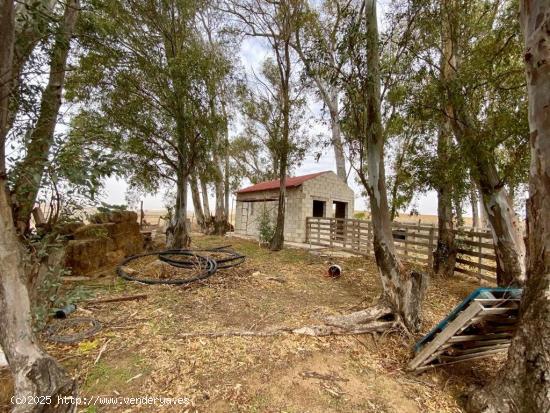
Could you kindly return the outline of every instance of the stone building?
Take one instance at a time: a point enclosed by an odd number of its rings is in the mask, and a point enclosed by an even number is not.
[[[286,178],[286,186],[285,241],[304,242],[306,237],[306,217],[323,217],[351,218],[353,214],[354,202],[354,191],[332,171],[326,171],[306,175]],[[259,183],[236,192],[235,229],[235,233],[257,237],[259,233],[259,223],[264,210],[270,215],[272,222],[276,222],[279,188],[279,180],[273,180]]]

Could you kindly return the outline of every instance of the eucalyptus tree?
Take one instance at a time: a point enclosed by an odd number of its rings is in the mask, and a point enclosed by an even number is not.
[[[418,331],[421,320],[421,305],[427,284],[426,275],[416,272],[408,272],[398,257],[393,240],[386,185],[384,117],[382,107],[382,85],[391,82],[387,69],[384,75],[384,83],[381,71],[381,62],[380,39],[378,29],[376,4],[374,0],[343,3],[341,29],[343,33],[339,46],[346,61],[336,73],[344,94],[344,111],[343,124],[351,155],[351,163],[368,195],[374,236],[374,251],[383,289],[379,302],[375,306],[342,317],[334,323],[348,328],[352,325],[361,331],[378,331],[398,324],[410,331]]]
[[[66,3],[62,21],[55,35],[55,40],[51,52],[48,83],[42,93],[39,112],[36,122],[29,134],[25,149],[26,153],[23,159],[16,164],[13,172],[14,180],[13,184],[14,200],[14,218],[20,231],[28,230],[32,210],[41,186],[44,174],[49,158],[50,150],[54,142],[54,133],[62,100],[62,94],[65,78],[65,74],[72,36],[74,31],[80,6],[79,0],[71,0]]]
[[[303,65],[306,76],[312,79],[321,100],[329,112],[331,131],[331,144],[333,148],[336,164],[336,174],[346,183],[348,178],[341,124],[341,93],[334,74],[345,62],[338,48],[341,40],[341,32],[340,28],[342,8],[338,0],[328,0],[322,2],[317,8],[312,5],[304,9],[302,23],[298,26],[292,45],[296,51]]]
[[[410,1],[401,8],[401,16],[407,24],[408,34],[416,40],[405,45],[407,53],[413,56],[410,69],[423,79],[419,84],[422,92],[410,98],[415,102],[415,109],[410,113],[420,119],[430,119],[438,138],[435,167],[431,169],[431,186],[438,191],[439,226],[440,238],[434,259],[435,271],[442,274],[450,274],[452,270],[452,258],[456,252],[453,241],[455,229],[452,221],[458,220],[459,204],[469,195],[472,179],[481,191],[484,208],[492,230],[497,259],[499,285],[521,283],[524,275],[522,229],[508,193],[526,180],[527,160],[527,146],[526,103],[521,91],[525,83],[521,75],[521,61],[517,58],[519,47],[519,30],[515,15],[515,1],[491,2],[465,2],[457,0],[441,0],[436,2]]]
[[[82,118],[97,126],[88,132],[90,138],[101,138],[103,133],[110,138],[101,143],[125,155],[127,177],[131,185],[155,193],[162,184],[176,187],[176,204],[167,232],[168,246],[179,248],[189,245],[190,239],[186,223],[187,213],[187,192],[190,175],[204,163],[223,121],[220,117],[210,111],[213,90],[212,85],[220,83],[230,70],[230,65],[223,54],[208,46],[199,29],[198,15],[208,4],[198,1],[151,2],[137,0],[133,1],[98,1],[84,18],[88,35],[83,38],[79,66],[72,79],[71,87],[74,101],[83,104],[77,119]]]
[[[273,54],[278,79],[277,86],[278,101],[281,106],[281,134],[276,146],[278,162],[278,177],[280,182],[276,223],[274,235],[270,243],[271,250],[279,250],[283,248],[285,214],[286,180],[289,163],[289,155],[291,148],[291,113],[294,99],[293,92],[293,68],[295,64],[293,59],[292,40],[300,23],[303,6],[303,0],[282,0],[275,2],[264,0],[225,0],[222,6],[225,12],[237,18],[240,24],[240,30],[244,35],[256,37],[267,41]]]
[[[469,163],[472,177],[480,187],[484,208],[492,231],[497,259],[497,276],[499,285],[523,284],[525,277],[525,250],[522,227],[508,193],[513,176],[525,176],[527,151],[526,101],[522,92],[524,81],[521,77],[519,27],[516,20],[515,2],[484,2],[466,5],[455,3],[447,15],[450,25],[456,28],[449,35],[450,50],[448,58],[456,60],[449,79],[443,85],[448,103],[452,106],[452,116],[448,117],[462,154]],[[483,39],[478,34],[489,32]],[[487,55],[492,55],[492,59],[487,62]]]
[[[209,108],[210,116],[219,120],[218,127],[213,136],[211,148],[211,162],[206,162],[203,177],[203,200],[208,200],[205,186],[206,182],[213,182],[215,197],[215,212],[211,227],[207,232],[222,235],[229,229],[228,219],[229,211],[229,113],[230,100],[234,99],[237,85],[235,72],[236,58],[234,52],[238,47],[236,36],[232,35],[224,20],[225,14],[215,7],[208,7],[201,10],[198,15],[201,26],[201,32],[211,53],[223,55],[230,66],[231,70],[222,78],[216,79],[209,83]],[[204,203],[205,215],[210,215],[205,212],[208,204]]]
[[[239,175],[247,178],[254,183],[267,180],[275,180],[279,176],[280,164],[280,146],[283,130],[283,117],[280,87],[280,79],[276,65],[272,58],[267,58],[262,64],[260,73],[249,80],[247,84],[240,87],[239,98],[243,127],[241,132],[231,144],[231,156]],[[286,174],[290,173],[291,169],[302,161],[306,151],[307,135],[305,131],[307,122],[305,115],[305,98],[298,93],[292,96],[292,110],[289,116],[289,138]]]
[[[50,397],[56,400],[58,396],[63,397],[76,395],[76,382],[67,375],[59,364],[39,347],[31,325],[32,315],[28,288],[27,259],[23,243],[16,229],[8,187],[8,175],[5,150],[6,136],[10,126],[9,103],[13,77],[19,75],[14,69],[14,49],[17,41],[15,1],[3,0],[0,9],[0,32],[2,40],[0,44],[0,132],[0,146],[3,150],[0,154],[0,311],[0,343],[6,356],[15,381],[15,395],[31,401],[36,397]],[[42,406],[24,403],[15,406],[13,411],[18,412],[38,411]],[[57,411],[63,412],[75,410],[72,404],[59,405]]]
[[[520,17],[524,39],[524,57],[529,105],[530,153],[531,157],[529,173],[529,199],[527,205],[527,279],[521,300],[519,325],[508,352],[508,359],[492,382],[482,390],[474,393],[469,403],[469,410],[473,412],[516,412],[525,413],[550,411],[550,383],[548,379],[550,368],[550,256],[550,179],[549,171],[550,151],[550,107],[549,103],[550,77],[550,49],[540,46],[550,41],[548,27],[550,27],[550,2],[546,0],[521,2]]]

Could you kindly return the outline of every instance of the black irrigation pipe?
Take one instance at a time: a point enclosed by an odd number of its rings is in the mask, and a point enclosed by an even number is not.
[[[217,266],[216,261],[206,257],[196,254],[192,251],[172,250],[148,253],[135,255],[127,258],[117,267],[117,275],[123,278],[131,281],[135,281],[148,284],[162,284],[183,285],[208,278],[216,272]],[[197,258],[203,270],[197,275],[191,278],[185,279],[161,279],[141,278],[133,276],[127,273],[123,268],[125,265],[134,260],[142,257],[156,255],[160,257],[160,253],[166,253],[172,255],[183,255]],[[192,268],[196,266],[196,262],[192,262],[190,259],[186,261],[179,261],[177,266],[180,268]]]
[[[79,317],[75,318],[70,318],[63,321],[48,326],[45,331],[45,335],[46,339],[52,342],[70,344],[78,342],[90,337],[101,330],[103,326],[98,320],[90,318],[82,318]],[[79,325],[80,324],[90,324],[90,328],[82,332],[74,334],[66,335],[59,334],[61,330],[65,329],[69,326]]]
[[[232,245],[227,245],[208,249],[187,250],[181,249],[175,249],[135,255],[127,258],[117,267],[117,275],[127,280],[140,282],[148,284],[163,284],[182,285],[205,279],[211,276],[219,269],[225,269],[238,266],[244,262],[247,257],[232,250],[228,249]],[[123,267],[130,262],[138,258],[153,255],[157,255],[159,260],[175,267],[180,268],[189,269],[196,268],[198,260],[202,271],[196,276],[188,279],[161,279],[141,278],[128,274]],[[214,259],[199,253],[223,253],[229,255],[226,258]],[[175,259],[170,256],[182,256],[189,259]],[[188,257],[196,258],[194,260]]]
[[[174,266],[180,266],[181,261],[170,258],[168,255],[172,255],[181,251],[185,251],[203,253],[224,253],[229,256],[226,258],[219,258],[213,259],[217,264],[217,269],[225,269],[238,266],[244,262],[246,257],[234,251],[226,249],[231,246],[230,245],[226,246],[208,249],[186,250],[170,250],[164,251],[159,253],[159,259],[162,261]]]

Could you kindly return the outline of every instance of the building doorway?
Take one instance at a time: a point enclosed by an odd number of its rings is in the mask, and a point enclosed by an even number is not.
[[[313,217],[325,217],[326,203],[325,201],[315,200],[313,200],[313,214],[312,212]]]
[[[346,218],[347,208],[347,202],[335,201],[333,201],[333,214],[334,218],[344,219]]]
[[[347,203],[339,201],[333,201],[333,215],[336,220],[336,232],[335,237],[337,240],[344,241],[345,237],[345,223],[344,219],[346,218],[347,208]]]

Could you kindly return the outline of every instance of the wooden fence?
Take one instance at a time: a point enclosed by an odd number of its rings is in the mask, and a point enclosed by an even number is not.
[[[336,248],[364,255],[374,255],[372,223],[366,220],[307,217],[306,222],[306,240],[309,244]],[[461,273],[496,284],[496,261],[491,234],[486,230],[464,227],[455,230],[458,249],[455,271]],[[405,261],[431,267],[433,263],[433,251],[437,245],[438,229],[433,225],[414,223],[393,223],[393,236],[398,255]]]

